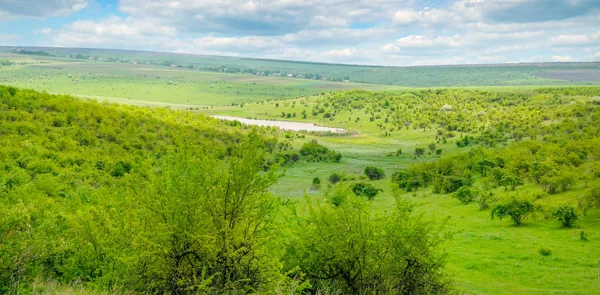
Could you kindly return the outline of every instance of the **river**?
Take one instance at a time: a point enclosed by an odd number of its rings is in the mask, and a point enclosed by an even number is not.
[[[347,131],[345,129],[328,127],[320,126],[315,125],[311,123],[293,122],[285,121],[265,120],[255,119],[249,119],[237,117],[218,115],[212,115],[211,117],[219,119],[227,120],[232,121],[236,120],[244,124],[261,126],[278,127],[279,129],[295,131],[322,132],[343,133]]]

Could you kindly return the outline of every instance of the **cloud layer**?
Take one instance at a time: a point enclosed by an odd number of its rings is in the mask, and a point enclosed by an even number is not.
[[[600,2],[596,0],[457,0],[450,1],[392,0],[308,0],[304,1],[288,0],[120,0],[112,13],[75,21],[54,27],[48,25],[34,30],[35,34],[44,36],[44,45],[95,47],[152,50],[207,54],[219,54],[329,62],[395,65],[466,63],[491,63],[533,61],[586,61],[599,59],[600,43]],[[39,5],[32,5],[31,1],[6,0],[0,3],[0,16],[4,15],[6,20],[29,18],[46,19],[58,18],[90,11],[91,6],[100,6],[105,10],[111,7],[98,0],[60,0],[46,1]]]

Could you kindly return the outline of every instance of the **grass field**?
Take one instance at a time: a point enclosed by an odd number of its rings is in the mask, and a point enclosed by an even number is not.
[[[228,105],[234,103],[240,104],[255,101],[274,100],[306,96],[341,89],[350,89],[355,88],[377,90],[400,88],[392,86],[321,81],[280,77],[269,77],[244,74],[235,74],[212,72],[205,72],[180,68],[160,67],[144,64],[140,65],[87,61],[72,61],[54,60],[50,58],[15,58],[9,58],[18,65],[0,68],[0,83],[54,93],[65,93],[82,96],[101,97],[105,100],[114,100],[118,102],[130,100],[135,104],[154,102],[193,105]]]
[[[347,79],[353,82],[411,87],[447,87],[492,86],[549,85],[571,85],[575,84],[598,85],[600,81],[600,63],[596,62],[582,63],[524,63],[488,65],[397,67],[369,66],[317,63],[293,61],[198,55],[137,51],[97,49],[34,47],[0,47],[0,55],[16,49],[23,49],[48,52],[58,58],[78,61],[72,57],[79,55],[80,58],[90,58],[117,59],[124,62],[135,61],[141,63],[149,63],[153,65],[174,65],[184,67],[191,67],[204,71],[214,71],[226,69],[230,71],[273,72],[284,74],[325,77],[331,81],[342,81]]]

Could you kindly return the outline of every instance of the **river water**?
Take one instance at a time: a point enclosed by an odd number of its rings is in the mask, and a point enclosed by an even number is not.
[[[255,119],[249,119],[237,117],[217,115],[212,115],[211,117],[219,119],[227,120],[232,121],[236,120],[244,124],[261,126],[278,127],[279,129],[295,131],[322,132],[344,133],[346,131],[345,129],[319,126],[315,125],[311,123],[293,122],[285,121],[265,120]]]

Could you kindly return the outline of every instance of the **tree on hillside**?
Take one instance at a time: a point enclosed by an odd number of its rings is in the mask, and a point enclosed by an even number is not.
[[[511,197],[495,207],[491,213],[492,220],[495,217],[502,219],[506,217],[509,217],[515,226],[520,226],[529,217],[536,211],[535,206],[530,200],[515,197]]]

